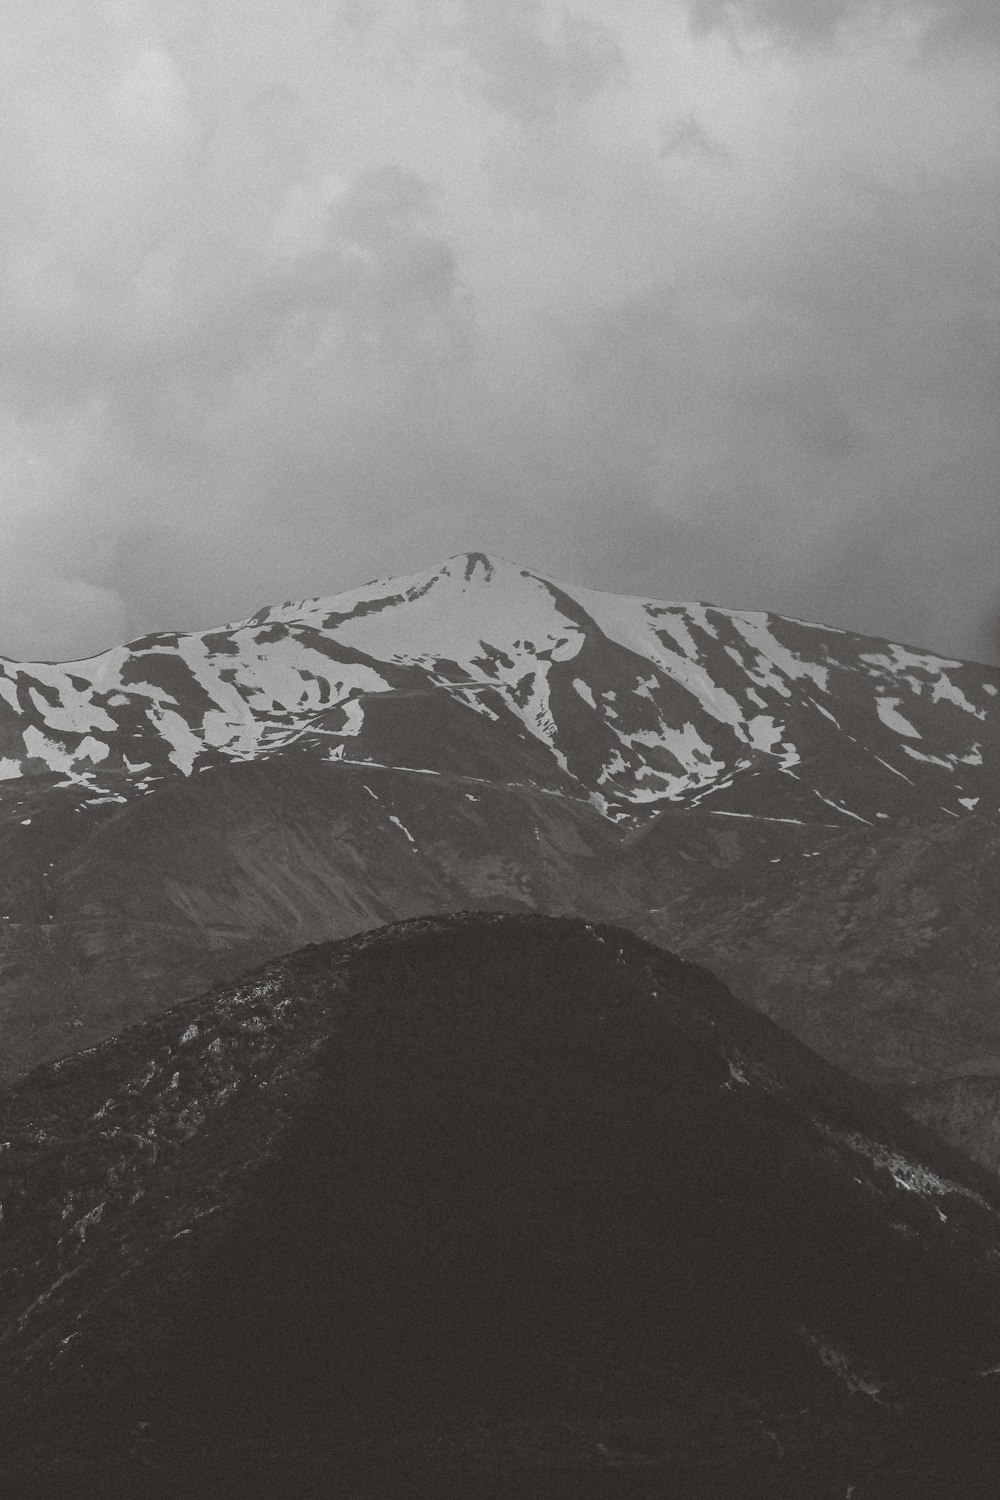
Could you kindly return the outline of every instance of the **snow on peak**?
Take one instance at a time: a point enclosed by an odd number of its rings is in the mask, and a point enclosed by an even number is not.
[[[914,740],[922,743],[921,762],[950,772],[963,811],[984,791],[983,722],[993,709],[997,672],[774,615],[620,596],[557,582],[499,556],[471,550],[417,574],[373,580],[340,594],[272,605],[235,625],[199,633],[157,633],[84,661],[55,664],[0,661],[0,785],[45,773],[106,796],[216,762],[268,755],[290,745],[322,744],[324,761],[353,758],[350,745],[366,732],[368,701],[386,693],[443,694],[483,720],[525,736],[593,803],[650,807],[726,789],[747,775],[795,776],[801,762],[844,755],[895,774],[885,779],[913,786]],[[857,819],[841,791],[832,785],[813,789],[827,805]]]
[[[435,588],[439,597],[455,587],[463,593],[469,588],[531,575],[517,564],[494,554],[490,556],[482,552],[467,552],[448,558],[437,567],[410,575],[395,575],[373,579],[333,596],[322,596],[264,607],[242,624],[252,626],[275,622],[311,621],[329,616],[363,615],[413,601]]]

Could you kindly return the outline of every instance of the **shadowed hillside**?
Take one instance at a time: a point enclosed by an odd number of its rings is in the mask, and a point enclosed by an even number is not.
[[[1000,1362],[1000,1196],[990,1178],[732,997],[711,975],[614,928],[539,917],[464,916],[413,920],[362,938],[313,947],[28,1079],[5,1103],[4,1201],[9,1207],[2,1395],[11,1418],[5,1467],[23,1494],[464,1496],[708,1496],[831,1500],[986,1494],[998,1413],[991,1369]]]

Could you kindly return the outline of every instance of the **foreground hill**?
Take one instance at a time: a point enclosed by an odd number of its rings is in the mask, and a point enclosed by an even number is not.
[[[373,583],[344,595],[266,608],[244,623],[198,634],[151,636],[78,664],[0,663],[0,1076],[12,1080],[38,1061],[68,1053],[275,954],[415,914],[477,908],[582,915],[615,922],[717,968],[736,991],[834,1060],[895,1090],[1000,1071],[1000,915],[994,898],[1000,874],[997,670],[774,615],[629,599],[563,585],[502,561],[471,553],[415,577]],[[978,1127],[962,1141],[987,1156],[994,1150]]]
[[[4,1325],[0,1348],[7,1492],[17,1496],[317,1495],[566,1496],[855,1500],[994,1494],[1000,1353],[1000,1195],[993,1180],[729,995],[711,975],[616,929],[567,920],[478,915],[418,920],[300,952],[28,1078],[4,1101]]]

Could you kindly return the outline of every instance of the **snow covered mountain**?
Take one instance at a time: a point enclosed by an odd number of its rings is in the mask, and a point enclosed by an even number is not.
[[[25,806],[40,783],[70,791],[84,807],[125,801],[175,776],[298,750],[331,762],[357,762],[526,783],[589,802],[610,819],[635,818],[669,805],[843,826],[915,814],[1000,811],[996,704],[1000,672],[838,630],[762,613],[742,613],[699,604],[666,604],[564,586],[507,562],[471,552],[423,574],[370,584],[342,595],[265,608],[241,624],[201,633],[152,635],[84,661],[59,664],[0,662],[0,767],[8,809]]]
[[[11,1079],[41,1060],[64,1055],[281,952],[417,915],[474,909],[571,914],[617,923],[714,968],[736,991],[842,1067],[897,1088],[1000,1077],[1000,918],[995,895],[1000,876],[1000,671],[781,616],[624,598],[556,583],[508,562],[469,553],[421,575],[369,584],[344,595],[265,608],[245,623],[192,634],[158,634],[77,663],[0,663],[0,1072]]]

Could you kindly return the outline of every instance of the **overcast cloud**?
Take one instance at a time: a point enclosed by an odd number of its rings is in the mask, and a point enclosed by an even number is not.
[[[155,628],[203,628],[277,600],[326,593],[479,547],[594,587],[789,612],[981,659],[1000,659],[997,409],[997,65],[1000,11],[988,0],[345,0],[8,0],[0,27],[0,653],[30,658],[79,656]]]

